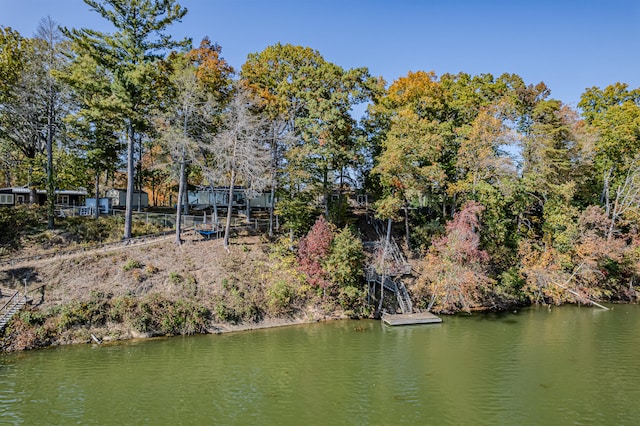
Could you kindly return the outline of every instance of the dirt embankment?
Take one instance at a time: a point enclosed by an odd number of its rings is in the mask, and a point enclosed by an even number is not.
[[[229,255],[223,248],[220,240],[204,240],[198,235],[190,235],[180,247],[170,239],[141,246],[108,251],[101,249],[50,259],[44,259],[0,268],[0,287],[6,290],[23,290],[25,278],[33,304],[18,314],[0,336],[0,350],[17,350],[71,343],[92,342],[92,334],[104,341],[158,335],[224,332],[330,319],[345,316],[341,310],[314,299],[313,293],[299,283],[294,268],[283,266],[281,260],[270,258],[270,243],[257,236],[236,237]]]

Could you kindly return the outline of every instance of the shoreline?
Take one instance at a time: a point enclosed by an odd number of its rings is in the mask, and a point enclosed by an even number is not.
[[[20,291],[26,276],[31,289],[42,289],[28,295],[34,302],[16,315],[0,335],[0,352],[10,352],[70,344],[93,343],[92,333],[100,342],[114,342],[140,338],[203,334],[217,334],[287,326],[355,317],[367,318],[371,314],[364,306],[347,312],[334,297],[324,298],[304,283],[294,267],[269,257],[269,247],[256,234],[235,236],[231,253],[224,251],[220,240],[203,240],[190,233],[181,246],[176,246],[170,238],[155,239],[141,245],[121,246],[109,251],[101,248],[49,257],[18,264],[0,266],[0,282],[9,290]]]
[[[290,260],[270,258],[271,248],[258,235],[235,236],[231,253],[224,251],[220,240],[203,240],[192,235],[177,247],[170,238],[148,241],[144,244],[108,250],[101,249],[75,252],[12,266],[0,265],[0,281],[7,290],[20,290],[26,277],[32,289],[42,289],[30,295],[34,300],[32,305],[22,310],[0,334],[0,353],[93,342],[92,334],[101,342],[106,343],[152,338],[204,334],[219,334],[357,318],[372,318],[375,307],[366,304],[362,296],[351,305],[341,305],[337,295],[324,296],[305,282]],[[486,311],[487,307],[473,310]]]
[[[0,338],[0,354],[6,354],[65,346],[90,344],[95,346],[125,344],[129,342],[176,337],[183,337],[201,335],[217,335],[257,330],[262,330],[325,322],[353,319],[359,319],[346,315],[340,309],[330,313],[321,314],[310,305],[296,315],[285,317],[267,317],[258,322],[246,321],[235,323],[226,323],[212,320],[204,327],[196,331],[188,332],[164,333],[160,331],[151,330],[147,332],[138,331],[128,322],[114,322],[110,321],[101,325],[77,324],[56,332],[48,339],[38,339],[33,336],[46,334],[52,331],[47,322],[36,324],[27,324],[21,316],[16,316],[12,322],[4,329]],[[47,320],[55,324],[59,322],[59,317],[52,317]],[[27,309],[24,316],[28,317],[35,311]],[[29,309],[33,308],[32,304]]]

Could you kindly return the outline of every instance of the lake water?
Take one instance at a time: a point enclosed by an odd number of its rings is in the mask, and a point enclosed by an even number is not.
[[[616,305],[611,312],[589,307],[529,308],[516,313],[445,317],[442,324],[391,328],[378,321],[342,321],[227,334],[156,339],[101,346],[86,345],[0,355],[0,424],[103,424],[304,425],[452,424],[461,425],[640,424],[640,305]]]

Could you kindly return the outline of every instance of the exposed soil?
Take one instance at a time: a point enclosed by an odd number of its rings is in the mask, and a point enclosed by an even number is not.
[[[23,290],[23,279],[27,279],[30,295],[38,306],[44,308],[74,299],[88,298],[91,292],[110,294],[117,296],[128,294],[139,295],[152,290],[165,294],[175,293],[175,288],[169,285],[169,273],[194,275],[199,283],[213,283],[220,272],[221,259],[228,256],[221,246],[221,241],[213,240],[207,241],[189,234],[181,246],[175,245],[172,236],[145,244],[132,247],[120,247],[82,251],[39,260],[31,260],[0,267],[0,281],[4,288]],[[45,298],[41,302],[34,294],[34,289],[45,284]],[[249,247],[255,244],[258,237],[248,237],[245,246]],[[251,253],[251,257],[261,256],[261,252]]]

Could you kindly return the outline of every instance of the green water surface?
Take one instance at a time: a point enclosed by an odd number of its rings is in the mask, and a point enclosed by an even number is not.
[[[186,424],[219,425],[380,425],[399,424],[422,425],[489,425],[640,424],[640,305],[616,305],[611,312],[589,307],[531,308],[508,314],[475,314],[471,316],[445,317],[443,324],[397,327],[393,328],[376,321],[341,321],[217,335],[166,338],[99,346],[85,345],[0,355],[0,424],[77,424],[116,425],[133,424],[163,425]]]

